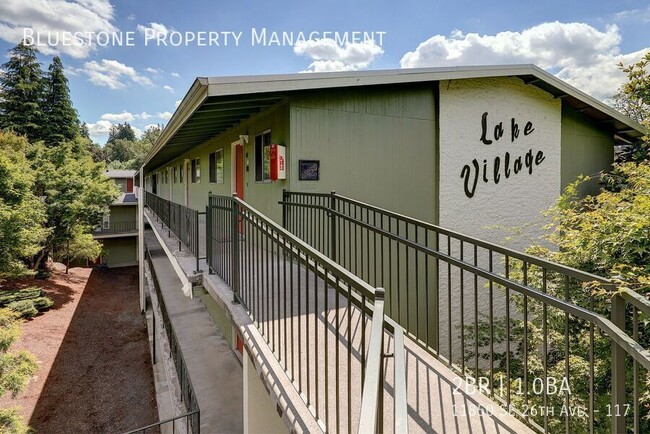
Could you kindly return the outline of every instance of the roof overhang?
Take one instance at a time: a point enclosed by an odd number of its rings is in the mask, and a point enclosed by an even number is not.
[[[505,65],[500,66],[447,67],[443,68],[408,69],[372,71],[226,77],[197,78],[182,101],[145,160],[143,167],[146,174],[189,150],[222,133],[260,112],[286,100],[291,92],[321,89],[402,84],[464,79],[500,77],[518,77],[526,84],[535,86],[564,101],[572,108],[599,122],[615,136],[617,141],[632,142],[649,133],[644,127],[605,104],[571,86],[547,72],[533,65]]]

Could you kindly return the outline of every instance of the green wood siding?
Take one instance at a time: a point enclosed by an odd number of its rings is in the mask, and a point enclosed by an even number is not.
[[[260,183],[255,181],[254,136],[270,129],[272,143],[286,145],[289,154],[289,125],[288,104],[285,103],[267,110],[253,117],[223,134],[207,141],[166,165],[155,170],[154,173],[161,173],[169,167],[179,166],[186,159],[200,158],[200,182],[192,183],[186,172],[183,180],[189,179],[189,207],[202,211],[206,209],[208,193],[228,195],[232,194],[231,179],[231,160],[232,156],[231,147],[232,143],[238,140],[240,135],[249,135],[249,141],[244,147],[244,156],[249,164],[249,170],[244,172],[244,199],[264,213],[279,222],[281,218],[281,209],[277,203],[281,198],[281,192],[283,188],[288,188],[288,181],[283,181]],[[209,154],[219,149],[224,149],[224,184],[209,183]],[[184,203],[184,185],[179,182],[174,183],[173,169],[170,174],[168,183],[158,182],[158,195],[164,198],[170,199],[170,183],[172,200],[178,203]]]
[[[400,86],[326,90],[300,93],[290,98],[291,153],[287,156],[291,190],[325,192],[335,190],[339,193],[431,222],[437,223],[437,173],[436,122],[433,83],[415,86]],[[300,159],[320,160],[320,181],[298,181],[298,163]]]
[[[133,205],[115,205],[110,207],[110,222],[133,222],[137,221],[137,204]]]
[[[580,175],[594,175],[601,171],[610,169],[614,156],[614,140],[612,134],[607,132],[604,126],[563,104],[562,109],[561,150],[561,184],[562,188],[574,181]],[[581,194],[594,194],[598,192],[598,180],[594,179],[581,187]]]
[[[101,240],[103,247],[102,261],[109,267],[113,268],[116,267],[134,265],[137,261],[137,237],[133,236],[131,237],[109,238]]]

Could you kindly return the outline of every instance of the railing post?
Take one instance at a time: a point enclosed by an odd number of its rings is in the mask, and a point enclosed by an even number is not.
[[[611,386],[611,409],[612,421],[611,432],[614,434],[626,432],[625,427],[625,379],[626,375],[625,358],[625,351],[612,339],[611,348],[611,369],[612,373]],[[625,329],[625,301],[620,295],[616,294],[612,297],[611,306],[611,320],[617,327],[624,331]]]
[[[335,214],[336,210],[336,191],[332,190],[330,194],[330,209],[331,209],[329,222],[330,226],[330,252],[329,256],[333,261],[337,261],[336,246],[336,218]]]
[[[208,202],[206,206],[206,261],[208,269],[208,275],[213,273],[211,265],[212,263],[212,228],[211,197],[212,193],[210,190],[208,197]]]
[[[195,274],[199,274],[202,270],[200,270],[199,265],[200,257],[199,238],[199,213],[197,210],[195,213],[194,211],[195,219],[194,247],[195,245],[196,269]]]
[[[237,193],[233,193],[232,196],[231,235],[231,245],[232,247],[231,252],[232,276],[233,298],[233,303],[239,303],[239,247],[238,224],[238,205],[237,200],[238,198]]]
[[[287,202],[289,194],[286,189],[283,188],[282,191],[282,226],[283,228],[288,230],[287,225],[287,206],[285,202]]]

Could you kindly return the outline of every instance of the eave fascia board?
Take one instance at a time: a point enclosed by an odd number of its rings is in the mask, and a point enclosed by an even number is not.
[[[161,135],[145,158],[142,168],[144,170],[152,159],[165,145],[194,113],[207,97],[208,91],[208,82],[207,78],[199,77],[194,82],[181,102],[166,126]]]

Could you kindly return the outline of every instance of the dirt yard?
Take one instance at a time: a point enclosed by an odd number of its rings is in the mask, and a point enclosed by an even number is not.
[[[39,361],[39,369],[26,390],[15,399],[6,396],[0,399],[0,407],[20,406],[27,423],[38,433],[119,433],[157,422],[157,410],[145,319],[139,312],[137,267],[110,269],[71,268],[69,276],[56,271],[49,280],[21,280],[22,285],[38,285],[53,299],[54,305],[49,311],[23,324],[23,336],[15,348],[23,348],[33,352]]]

